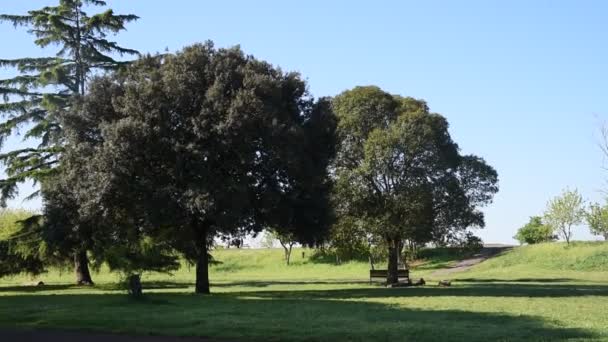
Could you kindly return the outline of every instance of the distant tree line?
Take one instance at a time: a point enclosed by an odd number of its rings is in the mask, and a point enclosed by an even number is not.
[[[596,203],[591,203],[586,207],[581,194],[576,190],[565,189],[561,195],[549,201],[543,217],[537,216],[531,217],[529,223],[519,229],[514,238],[523,244],[532,244],[555,241],[559,238],[564,239],[568,245],[572,239],[574,228],[586,222],[592,234],[602,236],[608,241],[608,202],[603,205]]]
[[[72,264],[78,284],[94,284],[88,266],[107,264],[110,269],[125,274],[133,294],[141,294],[140,273],[146,271],[169,271],[178,267],[180,257],[196,266],[195,293],[210,293],[209,269],[212,247],[217,238],[226,240],[267,229],[281,241],[288,264],[293,244],[336,246],[342,250],[379,247],[388,251],[388,283],[395,283],[402,254],[432,242],[440,245],[473,240],[469,228],[484,226],[483,208],[498,190],[498,173],[480,157],[462,153],[449,134],[447,118],[432,112],[423,100],[390,94],[375,86],[356,87],[333,97],[313,98],[303,77],[244,53],[240,48],[217,48],[210,42],[189,46],[178,52],[143,56],[133,61],[116,61],[115,56],[138,53],[109,40],[108,34],[122,31],[137,16],[115,14],[111,9],[89,16],[84,10],[107,5],[101,0],[60,0],[57,6],[31,11],[26,16],[2,15],[0,20],[28,27],[40,46],[54,45],[60,50],[55,57],[0,60],[1,65],[16,67],[20,75],[0,82],[2,95],[0,137],[5,138],[22,130],[41,145],[35,148],[16,150],[0,155],[7,175],[0,183],[2,204],[17,195],[18,185],[27,180],[38,182],[43,205],[42,212],[19,220],[19,228],[0,241],[3,274],[40,272],[47,266]]]

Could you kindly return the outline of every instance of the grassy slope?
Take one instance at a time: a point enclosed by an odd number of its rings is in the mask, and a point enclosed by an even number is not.
[[[599,281],[604,282],[608,281],[608,242],[574,242],[569,246],[563,243],[550,243],[528,246],[522,246],[506,252],[502,255],[482,263],[468,272],[455,275],[456,278],[463,279],[469,278],[482,280],[495,279],[513,280],[518,279],[550,279],[554,281],[561,279],[565,281]]]
[[[577,244],[570,248],[557,244],[518,248],[483,263],[466,272],[452,275],[457,279],[451,288],[440,288],[430,284],[422,288],[387,289],[366,283],[367,266],[366,262],[352,262],[337,266],[326,263],[316,263],[308,259],[310,250],[302,260],[301,249],[294,252],[294,264],[288,267],[281,263],[281,250],[233,250],[217,251],[214,256],[223,263],[212,268],[213,296],[192,296],[193,271],[185,267],[173,276],[150,274],[145,277],[150,295],[143,302],[130,302],[114,285],[116,276],[105,273],[95,275],[99,286],[93,289],[70,286],[71,273],[60,276],[55,272],[44,276],[43,280],[51,285],[39,289],[10,286],[27,281],[22,277],[0,280],[0,322],[2,326],[73,328],[159,334],[224,337],[248,340],[405,340],[455,340],[482,341],[502,339],[513,340],[553,340],[576,339],[608,340],[608,277],[605,258],[608,244]],[[425,276],[435,268],[451,261],[443,254],[414,272],[414,277]]]

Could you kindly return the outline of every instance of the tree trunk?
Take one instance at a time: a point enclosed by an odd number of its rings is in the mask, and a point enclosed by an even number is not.
[[[293,244],[290,244],[289,247],[287,255],[287,265],[291,264],[290,263],[290,258],[292,251]]]
[[[570,243],[571,233],[571,228],[569,225],[568,227],[564,229],[564,236],[566,240],[568,247]]]
[[[91,277],[88,265],[88,258],[87,253],[85,249],[75,252],[74,257],[74,267],[76,279],[76,283],[79,285],[92,285],[94,284]]]
[[[392,240],[388,242],[389,249],[388,258],[387,286],[389,284],[394,284],[398,283],[398,269],[399,257],[398,240]]]
[[[143,292],[141,283],[141,279],[139,274],[133,274],[129,276],[128,280],[128,284],[129,288],[128,289],[129,295],[135,298],[140,298],[143,296]]]
[[[206,230],[201,234],[203,235],[199,241],[198,259],[196,265],[196,274],[195,293],[200,294],[210,294],[209,273],[208,274],[209,263],[208,252],[207,237]]]
[[[284,249],[284,255],[286,262],[287,265],[290,265],[290,258],[292,250],[293,244],[294,243],[288,242],[284,242],[279,239],[279,242]]]
[[[290,263],[290,252],[287,246],[283,244],[282,245],[283,249],[284,247],[284,258],[286,262],[287,265],[291,264]]]
[[[607,232],[603,234],[604,239],[607,241],[608,241],[608,232]]]
[[[374,262],[372,252],[372,247],[371,240],[368,240],[368,247],[369,259],[370,269],[373,270],[375,269],[374,264]]]

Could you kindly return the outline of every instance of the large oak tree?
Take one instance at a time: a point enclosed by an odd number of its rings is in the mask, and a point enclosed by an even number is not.
[[[267,226],[277,227],[294,233],[301,242],[312,243],[326,231],[328,192],[327,166],[333,150],[332,140],[335,123],[327,100],[314,101],[308,94],[305,83],[297,73],[286,73],[265,62],[246,55],[239,48],[217,49],[210,42],[189,47],[176,54],[144,58],[124,72],[92,82],[90,93],[63,121],[68,137],[61,175],[74,181],[60,181],[50,192],[59,196],[49,197],[47,207],[60,209],[63,198],[74,197],[78,204],[76,222],[106,222],[100,230],[105,230],[124,213],[132,218],[119,230],[142,231],[153,238],[160,237],[196,265],[196,293],[209,293],[209,246],[215,236],[262,230]]]
[[[431,113],[423,101],[391,95],[376,87],[356,87],[337,96],[333,101],[334,112],[338,118],[337,134],[339,145],[334,167],[336,180],[335,203],[339,220],[352,220],[363,224],[367,232],[380,239],[388,246],[389,257],[387,283],[396,283],[399,254],[405,240],[412,240],[418,243],[426,243],[455,230],[463,230],[470,226],[484,226],[483,213],[477,208],[491,201],[493,195],[497,190],[497,172],[480,158],[472,155],[461,155],[458,146],[453,142],[449,133],[447,120],[439,114]]]

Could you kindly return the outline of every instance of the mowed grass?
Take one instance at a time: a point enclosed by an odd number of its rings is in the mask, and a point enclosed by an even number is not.
[[[136,334],[191,335],[247,341],[287,340],[300,341],[357,341],[410,340],[414,341],[573,340],[608,340],[608,275],[606,270],[608,243],[578,243],[570,247],[556,244],[514,248],[465,272],[452,274],[453,286],[448,288],[437,287],[432,272],[453,262],[448,253],[430,253],[419,268],[412,270],[412,277],[425,277],[429,283],[425,287],[388,289],[378,284],[368,285],[368,264],[362,261],[334,265],[330,260],[312,259],[310,250],[294,250],[292,266],[282,263],[282,250],[217,250],[213,256],[222,263],[212,267],[212,296],[193,295],[194,270],[185,266],[173,275],[149,274],[144,276],[146,296],[145,300],[135,301],[128,299],[116,284],[117,277],[103,270],[94,276],[98,285],[93,288],[71,286],[72,274],[54,271],[40,277],[47,285],[40,287],[23,287],[18,285],[30,279],[19,277],[0,280],[0,326],[18,328],[78,329]]]

